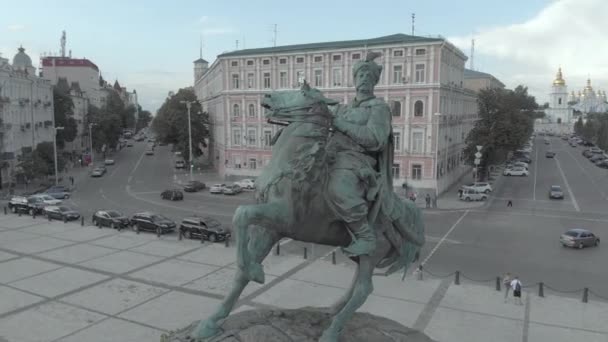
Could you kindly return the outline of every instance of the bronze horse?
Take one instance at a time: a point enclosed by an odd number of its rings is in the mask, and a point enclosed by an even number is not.
[[[299,91],[276,92],[266,95],[263,102],[269,122],[285,125],[275,140],[272,158],[256,182],[256,192],[257,204],[239,206],[235,212],[233,219],[233,228],[236,232],[237,242],[237,270],[232,289],[217,310],[206,320],[201,321],[192,336],[196,338],[212,337],[222,331],[217,322],[228,316],[249,281],[264,283],[264,273],[261,263],[278,241],[283,238],[332,246],[347,247],[352,239],[346,227],[330,209],[325,200],[325,188],[328,177],[327,169],[331,162],[331,151],[326,147],[332,133],[331,125],[333,116],[328,106],[338,103],[324,97],[319,90],[310,88],[306,83]],[[399,202],[402,218],[396,222],[386,222],[379,216],[373,220],[377,238],[377,246],[373,254],[352,258],[358,265],[351,287],[339,302],[333,304],[331,312],[335,314],[330,326],[325,330],[319,341],[326,342],[336,342],[345,323],[366,300],[369,294],[373,291],[372,276],[375,269],[389,267],[386,274],[405,269],[418,257],[419,250],[424,242],[424,228],[419,210],[411,203],[402,201],[395,195],[394,200]]]

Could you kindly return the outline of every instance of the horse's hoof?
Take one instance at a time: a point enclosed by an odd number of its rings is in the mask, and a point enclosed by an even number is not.
[[[260,284],[264,284],[265,282],[265,276],[262,265],[258,263],[250,263],[247,267],[246,274],[247,272],[249,280],[253,281]]]
[[[318,342],[338,342],[339,333],[332,329],[329,329],[324,331]]]
[[[192,331],[191,337],[198,339],[210,338],[219,334],[222,332],[221,328],[215,323],[208,320],[201,320],[196,328]]]

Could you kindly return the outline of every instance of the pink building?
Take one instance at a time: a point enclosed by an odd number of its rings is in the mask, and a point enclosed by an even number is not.
[[[394,178],[396,187],[405,183],[418,189],[444,191],[470,168],[463,164],[464,139],[477,118],[476,95],[463,87],[464,64],[467,58],[461,51],[445,39],[396,34],[372,39],[329,42],[239,50],[220,54],[210,67],[202,58],[194,62],[195,91],[205,110],[210,114],[212,135],[209,148],[210,157],[220,174],[227,179],[257,176],[268,162],[271,156],[270,140],[278,128],[265,122],[260,102],[264,94],[276,90],[297,89],[304,80],[323,91],[326,96],[344,103],[351,102],[355,95],[353,84],[352,66],[370,50],[381,52],[383,56],[375,61],[384,66],[382,76],[376,88],[376,96],[384,99],[392,107],[395,144]]]

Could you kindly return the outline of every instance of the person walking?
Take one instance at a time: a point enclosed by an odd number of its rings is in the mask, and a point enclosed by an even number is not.
[[[427,208],[431,208],[431,198],[430,194],[427,193],[425,197],[426,207]]]
[[[503,285],[505,289],[504,297],[504,301],[506,304],[508,300],[508,296],[511,289],[511,280],[512,282],[511,274],[507,272],[503,277]]]
[[[513,200],[509,199],[507,205],[507,207],[512,207],[513,205],[512,201]]]
[[[513,280],[511,282],[511,287],[513,291],[513,295],[515,299],[515,303],[518,305],[523,305],[521,298],[522,283],[521,282],[516,275]]]
[[[74,177],[72,176],[69,177],[71,184],[72,187],[74,184]]]

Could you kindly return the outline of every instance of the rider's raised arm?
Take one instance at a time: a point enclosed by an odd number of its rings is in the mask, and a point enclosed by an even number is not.
[[[387,104],[382,102],[371,107],[371,115],[366,125],[360,125],[349,122],[339,117],[334,120],[334,126],[340,131],[347,135],[358,144],[370,151],[381,151],[387,144],[391,129],[391,117],[390,110]]]

